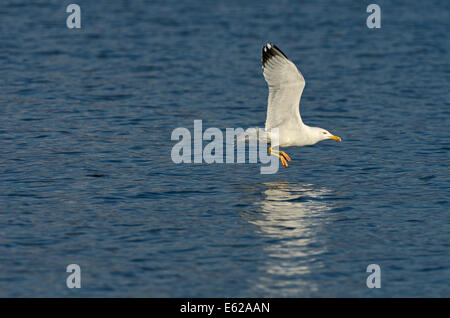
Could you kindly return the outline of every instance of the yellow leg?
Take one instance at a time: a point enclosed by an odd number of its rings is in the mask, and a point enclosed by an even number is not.
[[[291,158],[283,151],[279,151],[279,152],[287,161],[291,161]]]
[[[278,154],[284,157],[285,160],[290,161],[291,161],[291,159],[284,151],[276,150],[272,150],[271,146],[270,148],[269,146],[269,153],[272,154]]]
[[[287,161],[291,161],[290,157],[285,153],[286,152],[280,151],[272,150],[272,147],[269,147],[269,154],[273,155],[279,158],[281,161],[284,167],[288,167]]]

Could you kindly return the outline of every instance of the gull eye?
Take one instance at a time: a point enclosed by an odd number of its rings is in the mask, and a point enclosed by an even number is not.
[[[328,134],[325,132],[323,132],[323,134]]]

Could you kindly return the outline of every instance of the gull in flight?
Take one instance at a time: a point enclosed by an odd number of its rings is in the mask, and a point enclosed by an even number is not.
[[[300,100],[305,84],[305,80],[300,72],[281,50],[271,43],[267,43],[262,49],[262,64],[263,74],[269,88],[267,115],[265,126],[266,139],[270,144],[269,153],[279,158],[284,166],[288,167],[287,162],[292,160],[284,151],[274,150],[273,147],[285,147],[313,145],[320,141],[330,139],[341,141],[341,138],[332,134],[328,131],[322,128],[316,127],[311,127],[303,123],[300,115],[299,106]],[[272,144],[269,140],[274,139],[272,129],[277,128],[278,144]]]

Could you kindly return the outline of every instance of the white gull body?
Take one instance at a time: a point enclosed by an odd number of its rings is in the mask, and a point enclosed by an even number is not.
[[[267,113],[265,127],[263,131],[259,129],[249,129],[242,135],[237,138],[237,140],[247,140],[256,139],[270,144],[269,152],[274,155],[280,158],[284,166],[288,166],[286,162],[292,160],[284,151],[272,150],[272,148],[313,145],[320,141],[330,139],[341,141],[341,138],[332,134],[323,128],[309,126],[304,124],[300,115],[299,106],[302,93],[305,86],[305,80],[300,72],[281,50],[271,43],[267,43],[262,49],[262,64],[263,74],[269,89]]]

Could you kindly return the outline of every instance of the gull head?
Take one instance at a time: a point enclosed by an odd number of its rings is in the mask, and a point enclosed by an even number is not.
[[[341,142],[341,138],[332,134],[328,131],[322,128],[318,127],[313,127],[313,134],[317,142],[325,140],[330,139]]]

